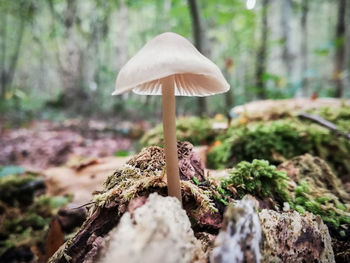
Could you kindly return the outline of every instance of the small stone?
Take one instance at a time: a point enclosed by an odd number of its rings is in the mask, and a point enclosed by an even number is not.
[[[290,206],[288,202],[284,202],[283,205],[283,211],[286,212],[290,210]]]

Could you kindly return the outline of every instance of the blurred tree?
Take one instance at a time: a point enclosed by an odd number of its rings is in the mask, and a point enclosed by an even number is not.
[[[282,35],[282,41],[283,47],[282,58],[285,65],[287,75],[287,79],[289,79],[288,83],[291,89],[296,82],[296,58],[295,51],[293,47],[292,31],[291,27],[292,19],[292,0],[283,0],[282,3],[281,17]]]
[[[344,86],[343,79],[345,68],[345,41],[346,25],[345,21],[346,5],[348,0],[338,0],[338,11],[336,28],[335,43],[336,52],[335,53],[335,62],[333,76],[335,83],[336,88],[335,93],[335,97],[342,97],[344,93]]]
[[[206,35],[207,30],[206,25],[201,16],[201,12],[200,7],[197,1],[198,0],[188,0],[188,3],[191,17],[192,21],[192,30],[194,38],[195,45],[198,50],[204,55],[210,58],[209,50],[208,45],[208,39]],[[204,115],[208,112],[207,101],[205,97],[201,98],[200,96],[198,99],[198,114],[200,115]]]
[[[228,113],[230,110],[234,105],[234,99],[232,89],[231,87],[225,95],[224,94],[225,98],[226,110]],[[226,58],[225,61],[225,68],[223,71],[223,73],[226,79],[229,81],[230,76],[230,72],[232,72],[234,67],[233,60],[229,58]]]
[[[26,26],[33,18],[35,10],[34,2],[22,0],[16,1],[0,1],[0,14],[1,18],[0,31],[1,40],[0,53],[0,86],[1,100],[5,100],[6,93],[12,85],[22,47],[22,42]]]
[[[261,39],[260,47],[258,49],[256,61],[255,86],[256,84],[257,90],[257,94],[258,98],[262,99],[266,99],[267,97],[266,86],[266,82],[264,78],[264,74],[266,73],[266,68],[267,50],[268,28],[268,14],[269,0],[263,0],[262,2],[262,6]]]
[[[301,48],[300,46],[301,52],[301,65],[300,72],[301,70],[300,76],[301,74],[302,88],[305,94],[310,95],[308,89],[308,79],[307,75],[308,65],[308,22],[309,4],[309,0],[304,0],[302,1],[301,12],[302,10],[300,25],[301,23]]]
[[[58,69],[63,90],[57,103],[61,106],[66,108],[70,108],[74,110],[78,109],[83,112],[92,110],[91,103],[95,102],[98,103],[96,96],[98,95],[98,85],[100,81],[100,69],[102,66],[100,61],[101,47],[109,29],[109,18],[114,6],[112,5],[113,1],[94,0],[89,3],[94,7],[90,8],[86,18],[82,19],[79,13],[82,3],[81,1],[73,0],[48,0],[49,6],[53,21],[51,29],[55,32],[63,31],[62,35],[56,36],[56,54]],[[65,8],[58,10],[55,6],[63,3]],[[96,93],[93,97],[91,93]]]
[[[82,63],[82,50],[79,39],[77,37],[75,27],[78,21],[78,2],[75,0],[65,0],[64,3],[65,8],[60,12],[56,11],[55,5],[58,2],[54,0],[48,0],[49,7],[51,12],[53,22],[52,25],[52,30],[58,32],[63,27],[63,36],[61,40],[56,37],[57,45],[57,50],[56,55],[60,79],[63,89],[59,99],[58,106],[69,107],[76,104],[75,101],[85,99],[86,95],[81,84],[83,78],[81,69]]]

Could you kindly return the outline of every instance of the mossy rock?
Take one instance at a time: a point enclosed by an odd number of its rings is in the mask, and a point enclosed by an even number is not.
[[[208,156],[208,166],[214,169],[231,167],[242,161],[251,161],[255,159],[260,159],[267,160],[271,163],[277,165],[296,156],[307,153],[318,156],[327,161],[339,176],[347,174],[350,174],[350,164],[346,161],[350,159],[350,141],[346,138],[334,133],[327,129],[309,121],[302,121],[296,118],[289,118],[272,121],[262,122],[252,122],[245,124],[237,124],[233,126],[223,135],[218,137],[216,146],[209,151]]]

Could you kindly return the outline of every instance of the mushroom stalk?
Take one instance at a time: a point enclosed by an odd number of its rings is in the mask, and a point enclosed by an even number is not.
[[[182,203],[180,183],[178,162],[177,143],[176,138],[175,103],[174,80],[174,75],[162,79],[162,112],[163,122],[164,144],[164,148],[166,164],[167,179],[168,185],[168,195],[175,197]]]

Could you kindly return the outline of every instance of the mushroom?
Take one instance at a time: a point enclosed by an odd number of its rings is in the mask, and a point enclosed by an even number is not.
[[[185,38],[175,33],[167,32],[157,36],[151,40],[133,57],[123,66],[118,75],[116,81],[116,88],[112,95],[117,95],[131,90],[137,94],[146,95],[162,95],[163,126],[164,140],[164,148],[166,163],[166,170],[168,186],[168,195],[176,197],[181,201],[181,194],[178,161],[176,135],[175,112],[175,96],[197,96],[201,97],[227,92],[230,87],[220,70],[216,65],[203,55]]]

